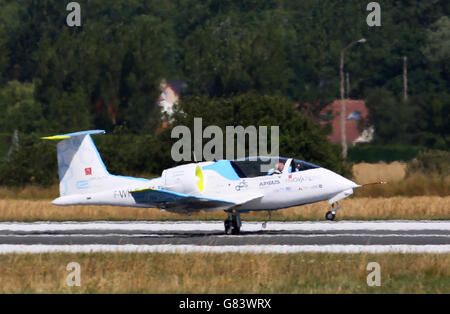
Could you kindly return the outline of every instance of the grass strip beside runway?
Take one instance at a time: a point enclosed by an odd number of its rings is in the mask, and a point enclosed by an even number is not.
[[[55,253],[51,254],[12,254],[0,255],[0,293],[7,293],[388,293],[450,293],[450,254],[339,254],[317,253],[277,254],[226,253],[222,254],[196,253],[181,254],[145,253]],[[69,262],[78,262],[81,267],[81,287],[67,287],[66,279],[70,272],[65,269]],[[370,271],[366,270],[368,262],[377,262],[381,269],[381,286],[368,287],[366,279]]]

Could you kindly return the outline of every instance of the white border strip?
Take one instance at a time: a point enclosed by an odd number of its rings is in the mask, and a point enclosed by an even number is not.
[[[340,233],[326,234],[319,233],[315,234],[248,234],[240,236],[238,235],[227,235],[223,234],[217,235],[211,235],[211,237],[218,238],[246,238],[244,239],[254,238],[258,239],[265,238],[326,238],[351,237],[359,237],[384,238],[388,237],[407,238],[450,238],[450,234],[441,234],[437,233],[429,234],[393,234],[385,233],[381,234],[371,233]],[[141,233],[130,234],[124,233],[103,233],[99,234],[81,233],[58,234],[41,233],[37,234],[0,234],[0,242],[2,239],[21,238],[66,238],[69,240],[72,238],[103,238],[110,237],[133,238],[140,238],[144,237],[149,238],[159,238],[164,239],[177,237],[177,234],[163,234]]]
[[[450,253],[450,245],[254,245],[232,246],[207,246],[185,245],[4,245],[0,245],[0,254],[6,254],[17,253],[21,254],[28,253],[36,254],[43,253],[84,253],[105,252],[128,253],[283,253],[298,253],[307,252],[330,253],[369,253],[373,254],[384,253]]]
[[[54,231],[95,230],[117,230],[140,231],[224,231],[223,221],[198,221],[154,222],[112,222],[100,221],[98,222],[42,222],[26,223],[8,222],[0,223],[0,231],[18,231],[31,232]],[[389,230],[394,231],[401,230],[405,231],[412,230],[450,230],[450,221],[374,221],[370,222],[364,221],[313,222],[268,222],[265,229],[262,228],[262,222],[244,222],[240,231],[259,231],[263,230],[270,231],[304,231],[349,230]]]

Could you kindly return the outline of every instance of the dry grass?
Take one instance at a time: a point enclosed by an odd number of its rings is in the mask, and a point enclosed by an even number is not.
[[[0,293],[199,293],[363,293],[450,293],[450,254],[387,254],[373,255],[308,253],[304,254],[169,254],[109,253],[77,254],[57,253],[55,254],[33,254],[22,255],[12,254],[0,256]],[[66,269],[66,265],[73,260],[81,265],[81,287],[68,287],[65,281],[69,273]],[[365,268],[369,262],[378,262],[381,267],[381,287],[367,287],[366,279],[369,272]]]
[[[59,197],[59,185],[54,185],[50,187],[43,187],[35,185],[29,185],[25,187],[0,187],[0,199],[25,200],[53,199]]]
[[[380,185],[372,185],[355,190],[355,197],[382,197],[405,196],[416,196],[420,195],[433,196],[450,196],[450,177],[442,178],[436,175],[431,176],[427,176],[423,174],[414,174],[403,180],[397,181],[388,181],[388,184]]]
[[[0,200],[0,221],[27,221],[50,220],[58,221],[65,220],[223,220],[227,216],[222,211],[211,213],[203,212],[189,216],[170,213],[155,209],[148,209],[124,207],[102,206],[76,206],[60,207],[52,205],[49,200]],[[342,207],[337,216],[338,219],[444,219],[450,219],[450,196],[444,197],[430,196],[412,197],[370,198],[363,197],[346,199],[340,202]],[[326,201],[313,204],[272,212],[272,220],[290,221],[303,220],[323,220],[324,216],[330,205]],[[245,220],[264,220],[268,218],[267,212],[252,212],[241,217]]]
[[[403,180],[405,176],[406,168],[406,163],[397,162],[393,162],[388,164],[384,163],[371,164],[367,163],[361,163],[353,165],[353,171],[354,179],[360,184],[368,183],[378,181],[384,181],[393,182]]]
[[[405,177],[406,167],[405,163],[394,162],[389,164],[383,163],[373,164],[363,163],[357,164],[353,166],[354,179],[357,183],[362,184],[380,181],[386,181],[389,183],[385,185],[368,186],[354,191],[357,197],[381,197],[404,196],[416,196],[420,195],[437,196],[446,196],[450,195],[450,176],[444,177],[434,174],[427,175],[418,173]]]

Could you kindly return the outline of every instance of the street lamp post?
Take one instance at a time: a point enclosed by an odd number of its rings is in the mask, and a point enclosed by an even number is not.
[[[340,83],[341,105],[341,119],[340,123],[341,129],[341,136],[342,154],[343,158],[347,158],[347,142],[346,138],[345,119],[346,114],[345,95],[345,87],[344,68],[344,58],[346,50],[352,46],[357,43],[365,43],[367,39],[363,38],[353,42],[341,50],[340,59]]]

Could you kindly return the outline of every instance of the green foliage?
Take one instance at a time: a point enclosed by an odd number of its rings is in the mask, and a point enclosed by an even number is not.
[[[409,107],[407,103],[399,101],[397,99],[391,92],[383,88],[378,88],[372,90],[367,97],[366,104],[370,112],[369,119],[369,123],[375,127],[375,143],[383,144],[402,143],[408,143],[412,142],[413,138],[411,127],[415,127],[411,123],[414,119],[414,111]]]
[[[65,23],[67,12],[64,3],[47,0],[35,1],[18,0],[13,2],[0,0],[0,70],[4,80],[36,81],[38,101],[51,106],[64,93],[78,92],[85,95],[95,126],[112,130],[117,125],[125,124],[135,133],[152,131],[158,122],[154,102],[158,90],[158,78],[183,79],[190,84],[191,93],[228,96],[253,91],[266,94],[280,92],[296,102],[307,102],[315,106],[322,107],[338,96],[338,67],[340,51],[351,42],[362,37],[368,38],[366,44],[356,46],[346,52],[345,71],[350,73],[351,87],[350,95],[354,98],[364,98],[366,90],[376,87],[387,88],[397,95],[401,92],[401,59],[405,54],[409,59],[409,90],[411,94],[445,91],[448,85],[445,68],[448,73],[447,42],[448,6],[445,0],[421,1],[417,0],[395,3],[387,2],[382,4],[382,27],[368,27],[366,23],[366,2],[357,0],[338,2],[331,0],[289,1],[252,1],[232,0],[222,1],[168,0],[163,2],[154,0],[137,1],[117,0],[107,4],[99,0],[80,0],[82,11],[82,28],[69,28]]]
[[[375,128],[375,143],[382,144],[408,144],[438,149],[448,150],[450,147],[450,126],[448,122],[450,118],[450,98],[448,93],[435,93],[421,94],[410,97],[407,101],[398,100],[392,93],[381,87],[370,92],[367,98],[366,103],[370,112],[369,121]]]
[[[406,173],[407,176],[419,172],[427,175],[431,175],[435,174],[439,175],[443,177],[448,177],[450,174],[450,152],[447,151],[432,150],[428,151],[425,151],[418,154],[417,158],[409,162],[407,166]]]
[[[14,150],[10,156],[5,156],[1,158],[0,167],[0,185],[15,186],[22,186],[28,184],[38,184],[48,186],[57,182],[58,173],[57,171],[56,146],[52,143],[41,140],[36,134],[27,135],[19,134],[19,145],[18,149]]]
[[[271,93],[281,90],[286,90],[291,73],[287,63],[285,50],[290,30],[288,26],[280,22],[285,16],[276,12],[266,16],[262,14],[252,16],[238,17],[231,16],[223,17],[210,21],[203,27],[199,26],[184,42],[185,50],[185,69],[193,91],[214,96],[230,95],[255,90],[264,93]]]
[[[445,91],[448,78],[442,68],[448,66],[448,33],[448,6],[444,0],[414,1],[382,4],[382,27],[368,28],[366,22],[366,3],[356,0],[341,2],[322,0],[287,2],[279,0],[263,1],[191,1],[170,0],[162,2],[153,0],[139,1],[117,0],[107,4],[99,0],[81,0],[82,16],[82,28],[69,28],[65,23],[67,12],[63,3],[48,0],[36,1],[17,0],[13,2],[2,0],[0,4],[0,70],[4,80],[36,81],[38,101],[51,107],[65,93],[84,94],[94,125],[112,130],[115,125],[125,124],[135,133],[153,131],[158,119],[153,101],[158,91],[158,78],[183,79],[190,83],[191,94],[230,95],[254,91],[265,94],[279,91],[294,101],[305,102],[321,107],[338,95],[338,63],[340,51],[349,43],[362,37],[367,38],[367,44],[355,46],[346,53],[345,71],[350,73],[352,97],[362,98],[366,90],[373,87],[386,87],[398,95],[401,91],[401,56],[409,56],[409,91],[413,94]]]
[[[9,52],[5,46],[6,44],[6,39],[5,41],[6,36],[6,32],[4,28],[0,25],[0,87],[4,79],[3,74],[4,70],[7,68],[9,56]]]
[[[0,116],[0,123],[1,131],[8,131],[12,133],[16,129],[22,132],[28,133],[40,131],[46,128],[46,122],[43,111],[42,105],[34,99],[34,85],[29,83],[21,83],[17,81],[9,81],[0,91],[0,112],[3,112]]]
[[[408,106],[414,108],[415,115],[412,124],[413,133],[415,136],[414,142],[418,143],[429,148],[448,150],[450,149],[450,94],[446,93],[430,93],[428,94],[422,94],[412,97],[408,103]]]
[[[35,60],[40,60],[38,68],[39,79],[37,95],[40,101],[49,105],[46,111],[53,127],[48,129],[82,129],[89,128],[94,120],[96,127],[110,130],[117,124],[126,124],[136,133],[152,130],[158,124],[158,119],[156,103],[158,83],[162,72],[161,57],[158,50],[153,49],[161,41],[157,25],[158,21],[150,17],[142,17],[132,25],[124,27],[113,27],[111,31],[108,26],[95,23],[88,26],[80,34],[63,29],[53,44],[49,38],[43,38],[35,55]]]
[[[107,2],[99,0],[79,0],[82,10],[82,27],[71,28],[66,25],[66,3],[58,1],[0,0],[0,131],[11,133],[16,129],[25,133],[53,134],[92,128],[121,131],[112,137],[104,136],[104,158],[114,172],[134,173],[145,172],[157,174],[161,169],[174,165],[169,155],[171,143],[170,128],[155,135],[161,116],[156,102],[161,79],[186,81],[189,85],[188,98],[182,104],[187,116],[174,118],[176,123],[189,122],[192,117],[203,117],[204,124],[231,125],[281,125],[281,153],[306,159],[346,174],[348,167],[339,158],[339,147],[327,144],[321,129],[289,107],[291,103],[308,104],[308,111],[314,114],[339,96],[339,58],[341,50],[355,40],[365,36],[367,43],[354,46],[345,53],[345,70],[350,76],[350,98],[366,99],[371,113],[370,121],[375,127],[375,143],[382,145],[407,145],[445,150],[449,149],[449,111],[448,76],[450,63],[448,56],[449,5],[446,0],[382,2],[382,27],[367,27],[367,2],[358,0],[341,1],[327,0],[293,1],[271,0],[267,1],[249,0],[200,1],[194,0],[118,0]],[[399,100],[402,90],[402,56],[408,56],[408,81],[409,101]]]
[[[0,133],[0,158],[1,158],[6,155],[9,150],[11,143],[12,134],[10,133]]]
[[[96,144],[104,162],[109,172],[113,174],[137,176],[135,175],[160,175],[164,169],[174,165],[170,155],[170,144],[153,135],[134,135],[124,128],[117,128],[113,134],[108,134],[101,136],[95,137]]]
[[[439,20],[435,22],[427,32],[427,45],[422,49],[425,56],[432,61],[449,60],[450,58],[450,18],[447,16],[442,16]]]
[[[356,163],[365,162],[372,163],[376,163],[381,161],[389,163],[395,161],[407,161],[411,160],[416,157],[421,150],[423,150],[423,147],[400,145],[378,145],[366,144],[364,145],[360,145],[349,147],[348,152],[348,157],[349,161]]]

